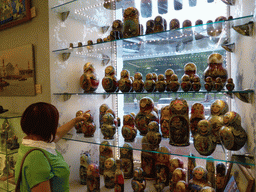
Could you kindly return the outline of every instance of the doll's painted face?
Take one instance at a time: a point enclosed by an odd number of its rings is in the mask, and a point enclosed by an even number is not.
[[[128,153],[129,149],[125,148],[121,148],[121,153],[125,155],[126,154]]]
[[[198,130],[201,135],[205,135],[209,133],[211,126],[210,128],[210,124],[208,120],[201,120],[200,122],[199,120],[198,126]]]
[[[105,162],[105,167],[106,169],[110,169],[112,166],[113,168],[114,162],[112,159],[107,159]]]
[[[198,167],[200,168],[195,168],[193,172],[194,172],[193,175],[194,177],[193,178],[197,180],[201,180],[203,177],[205,173],[205,171],[203,169],[203,168]]]
[[[176,103],[175,101],[173,105],[174,109],[177,109],[175,110],[180,111],[183,107],[184,106],[182,102],[183,101],[176,101]]]
[[[172,178],[173,182],[177,182],[182,179],[182,173],[180,169],[175,169],[175,172],[174,170]]]
[[[106,146],[102,145],[100,147],[100,152],[103,152],[105,150]]]
[[[186,192],[186,186],[185,182],[181,181],[180,181],[176,184],[176,188],[175,191],[178,192]]]
[[[178,159],[172,159],[170,162],[170,170],[172,173],[175,169],[179,167],[179,164]]]
[[[220,105],[217,104],[219,103],[213,103],[211,107],[212,113],[215,114],[219,113],[221,109]]]

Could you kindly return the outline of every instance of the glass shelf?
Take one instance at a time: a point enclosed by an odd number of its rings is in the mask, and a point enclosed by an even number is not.
[[[116,144],[116,139],[111,140],[107,140],[103,139],[103,135],[101,133],[97,133],[95,134],[100,134],[99,136],[89,137],[84,137],[83,134],[67,134],[63,139],[71,141],[80,142],[91,144],[98,145],[100,146],[103,141],[107,141],[109,142],[109,146],[118,150],[121,148],[125,148],[123,146],[124,143],[128,143],[132,145],[133,149],[134,157],[134,161],[139,161],[141,152],[145,152],[160,153],[156,151],[151,151],[143,150],[142,147],[142,136],[138,133],[134,141],[135,142],[124,142],[124,140],[122,136],[118,138],[120,144]],[[160,145],[161,146],[166,146],[170,149],[171,153],[168,153],[171,157],[172,158],[177,156],[178,157],[182,159],[186,159],[191,156],[190,155],[191,153],[196,156],[191,157],[196,159],[196,161],[203,161],[207,160],[207,156],[203,156],[198,153],[194,147],[192,140],[190,141],[190,145],[185,147],[170,146],[168,138],[162,138]],[[226,160],[226,154],[228,151],[224,149],[222,145],[217,145],[215,150],[211,155],[213,159],[213,161],[219,162],[230,163],[228,162],[252,166],[256,166],[253,162],[249,161],[235,160],[237,161]],[[119,126],[119,132],[121,128]],[[95,132],[100,132],[100,130],[99,130]],[[120,132],[119,135],[121,135]]]
[[[81,47],[77,47],[54,50],[53,49],[53,53],[59,54],[70,53],[75,56],[84,57],[92,57],[101,58],[103,53],[109,55],[111,50],[115,47],[118,49],[122,49],[122,56],[124,60],[136,59],[141,58],[148,58],[169,56],[204,52],[210,51],[215,52],[213,51],[223,50],[222,45],[232,42],[232,36],[228,38],[228,34],[231,27],[235,25],[239,25],[248,23],[254,17],[251,15],[242,17],[229,20],[210,23],[189,27],[172,30],[151,34],[147,34],[135,37],[99,43],[92,45],[84,45]],[[211,25],[216,26],[222,26],[222,32],[217,36],[211,36],[207,30]],[[113,42],[117,42],[114,45]]]

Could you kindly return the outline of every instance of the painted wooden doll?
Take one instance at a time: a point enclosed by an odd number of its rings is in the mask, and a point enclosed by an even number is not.
[[[144,33],[149,34],[155,33],[154,32],[154,20],[151,19],[147,21],[146,24],[146,32]]]
[[[146,179],[145,181],[144,176],[143,169],[138,167],[139,168],[135,168],[132,181],[131,180],[132,187],[134,192],[144,192],[144,191],[146,187]]]
[[[92,163],[88,166],[87,173],[87,192],[100,192],[100,179],[99,166],[97,164],[93,163]]]
[[[247,140],[247,135],[245,131],[241,125],[241,116],[237,113],[233,111],[232,111],[225,113],[223,120],[224,126],[220,129],[219,133],[221,141],[221,142],[226,149],[234,151],[240,150],[245,144]]]
[[[81,121],[75,124],[76,133],[82,133],[82,126],[83,122]],[[76,117],[83,115],[84,112],[81,110],[80,110],[76,112]]]
[[[213,84],[212,79],[209,75],[208,77],[206,77],[204,86],[206,90],[210,92],[213,88]]]
[[[224,85],[222,82],[222,79],[219,77],[217,77],[214,85],[214,90],[219,91],[221,91],[223,89]]]
[[[156,83],[156,87],[155,85],[156,91],[160,92],[164,92],[166,89],[166,83],[165,78],[163,74],[159,74],[158,77],[158,81]]]
[[[130,79],[130,75],[129,71],[124,69],[124,70],[121,71],[121,77],[119,81],[118,80],[119,90],[122,92],[130,92],[130,91],[132,87],[132,81]]]
[[[100,152],[99,157],[99,166],[100,174],[103,175],[104,169],[105,160],[109,158],[113,157],[113,152],[110,146],[109,147],[110,143],[107,141],[103,141],[100,146],[99,149]]]
[[[176,168],[173,173],[172,176],[172,177],[170,181],[170,185],[169,183],[170,187],[170,191],[174,191],[178,182],[178,181],[182,180],[185,181],[186,179],[186,173],[184,169],[180,168]]]
[[[182,160],[180,158],[176,157],[173,158],[168,161],[170,162],[169,165],[169,181],[171,184],[171,178],[172,180],[173,173],[176,168],[181,168],[183,169],[184,164]]]
[[[112,31],[114,31],[120,38],[121,40],[123,37],[123,24],[121,20],[114,20],[112,24]]]
[[[170,102],[170,112],[171,116],[170,121],[170,135],[169,139],[170,139],[169,143],[172,145],[177,146],[187,146],[190,144],[189,141],[189,126],[188,109],[188,105],[186,100],[181,98],[181,99],[178,98]]]
[[[207,178],[208,180],[211,184],[214,189],[215,187],[215,168],[214,161],[212,156],[208,156],[206,162],[206,169],[208,173],[207,174]]]
[[[146,76],[146,79],[144,85],[144,89],[148,92],[153,92],[155,89],[155,80],[154,82],[152,73],[148,73]]]
[[[133,149],[131,144],[127,143],[125,143],[121,149],[120,147],[120,154],[121,164],[122,170],[124,174],[124,178],[127,179],[129,179],[133,177]]]
[[[191,90],[192,86],[192,84],[188,75],[183,75],[181,81],[180,86],[181,84],[181,89],[185,92],[187,92]]]
[[[140,72],[136,72],[134,76],[134,80],[132,86],[134,91],[137,92],[143,92],[144,90],[144,81],[142,79],[143,76],[142,75]]]
[[[160,32],[165,31],[164,20],[161,16],[156,16],[154,20],[154,33],[156,33]]]
[[[93,92],[98,88],[99,82],[98,78],[95,72],[95,68],[93,67],[92,63],[89,62],[84,65],[84,73],[80,78],[80,85],[84,91],[86,93]]]
[[[148,124],[152,121],[160,122],[157,114],[154,110],[154,101],[149,97],[143,97],[140,101],[140,110],[137,114],[135,118],[135,122],[136,126],[139,131],[141,135],[146,135],[148,131]]]
[[[191,180],[193,177],[193,170],[196,166],[196,159],[194,158],[195,156],[191,153],[188,158],[188,164],[187,179],[188,183],[190,179]]]
[[[188,184],[185,182],[187,181],[181,180],[179,181],[178,181],[174,190],[174,192],[187,192],[188,190]]]
[[[116,164],[114,158],[109,158],[105,160],[104,167],[104,171],[103,176],[104,174],[104,179],[105,187],[109,189],[111,189],[115,187],[115,178]]]
[[[116,164],[115,179],[115,184],[114,191],[117,192],[124,192],[124,174],[122,170],[121,169],[121,160],[116,160]]]
[[[104,139],[113,139],[116,132],[116,125],[114,120],[115,120],[113,115],[110,113],[106,113],[103,117],[103,119],[102,117],[103,123],[101,129],[101,130],[102,135],[103,133]]]
[[[174,73],[175,72],[171,69],[167,69],[166,71],[165,69],[165,73],[166,85],[166,91],[171,91],[169,86],[171,79],[171,77]]]
[[[227,82],[226,87],[228,91],[233,91],[235,87],[235,83],[234,85],[233,80],[232,78],[228,78]]]
[[[226,165],[225,167],[224,163],[217,163],[216,168],[216,192],[223,192],[225,188],[225,184],[226,170]]]
[[[139,14],[138,10],[134,7],[129,7],[124,10],[123,18],[124,24],[124,29],[123,34],[124,38],[128,38],[133,37],[140,35],[139,15]]]
[[[161,109],[161,112],[160,122],[162,137],[167,138],[169,138],[170,117],[171,117],[169,110],[169,105],[166,106]]]
[[[199,77],[195,77],[191,80],[193,81],[192,84],[192,90],[198,92],[201,88],[200,78]]]
[[[220,139],[219,132],[220,128],[224,125],[223,121],[224,115],[227,111],[228,113],[228,104],[223,100],[217,99],[219,100],[215,100],[211,105],[211,114],[208,119],[210,122],[212,126],[212,133],[216,138],[217,145],[218,144],[220,144]]]
[[[137,134],[137,128],[135,126],[135,119],[133,115],[129,114],[126,115],[124,115],[123,118],[122,137],[123,136],[125,140],[125,142],[133,142]]]
[[[195,64],[193,63],[187,63],[184,67],[184,75],[188,75],[189,77],[190,82],[193,83],[193,79],[196,77],[200,77],[197,75],[197,68]]]
[[[154,185],[157,191],[161,191],[164,187],[169,185],[169,172],[170,154],[170,149],[165,146],[161,147],[156,151],[158,152],[156,155],[156,161],[155,165],[156,171],[156,182]]]
[[[159,147],[159,145],[161,141],[161,134],[159,132],[159,124],[155,121],[151,121],[148,125],[148,131],[146,135],[147,140],[153,150],[157,150]]]
[[[200,191],[201,192],[216,192],[214,188],[206,186],[207,187],[203,187]]]
[[[170,91],[175,92],[177,92],[179,90],[180,84],[178,81],[178,76],[176,74],[172,74],[174,75],[171,75],[171,81],[170,79],[169,87]]]
[[[199,103],[194,103],[191,108],[190,126],[190,129],[193,137],[197,132],[198,128],[198,122],[201,120],[205,119],[204,108],[203,104]]]
[[[198,134],[197,132],[194,136],[194,146],[198,153],[204,156],[206,156],[211,155],[214,151],[216,147],[216,137],[212,135],[212,129],[210,121],[209,121],[205,119],[198,122]]]
[[[221,54],[217,53],[212,53],[208,58],[208,66],[204,72],[204,79],[205,81],[207,77],[211,77],[212,79],[213,85],[215,84],[217,76],[218,77],[220,77],[224,85],[226,84],[227,76],[227,71],[223,66],[223,58]]]
[[[189,182],[189,191],[194,192],[198,192],[202,189],[201,188],[208,186],[211,187],[211,183],[208,182],[207,177],[207,171],[204,167],[200,166],[198,166],[194,168],[193,173],[193,177]]]
[[[99,109],[99,124],[101,129],[102,123],[103,125],[103,120],[102,119],[106,112],[109,108],[110,107],[106,104],[102,104]]]
[[[86,185],[87,183],[87,175],[88,167],[91,163],[91,157],[89,152],[87,150],[86,152],[82,151],[82,153],[80,155],[80,167],[79,171],[80,175],[79,173],[80,177],[80,182],[82,185]]]
[[[93,116],[88,112],[84,114],[84,116],[86,120],[84,121],[83,122],[81,127],[83,134],[84,132],[84,137],[93,137],[96,130],[96,126],[93,121]]]
[[[105,75],[102,80],[102,85],[105,91],[108,92],[114,92],[118,91],[118,83],[117,79],[115,75],[116,71],[115,73],[115,68],[112,66],[107,66],[105,69]]]

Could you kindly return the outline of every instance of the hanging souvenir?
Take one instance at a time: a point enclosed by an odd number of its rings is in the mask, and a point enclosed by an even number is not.
[[[134,80],[132,86],[134,91],[137,92],[143,92],[144,88],[144,81],[142,79],[142,74],[140,72],[136,72],[134,76]]]
[[[161,134],[159,132],[159,124],[155,121],[151,121],[148,125],[148,131],[146,135],[147,141],[151,146],[151,147],[153,150],[157,150],[159,147],[159,145],[161,141]]]
[[[198,123],[198,130],[196,134],[194,136],[194,146],[198,153],[204,156],[206,156],[211,155],[214,151],[216,147],[216,138],[213,134],[212,136],[212,129],[210,121],[203,119],[205,120],[200,120]]]
[[[105,160],[104,167],[104,174],[103,172],[104,178],[104,183],[106,188],[111,189],[115,187],[115,178],[116,164],[114,158],[109,158]]]
[[[166,86],[166,91],[171,91],[169,85],[171,81],[171,77],[174,73],[175,72],[171,69],[167,69],[166,71],[165,69],[165,76],[166,82],[167,88]]]
[[[97,164],[93,163],[89,165],[87,171],[87,192],[100,192],[100,179],[99,168]]]
[[[208,182],[207,177],[207,171],[204,167],[200,166],[198,166],[194,168],[193,173],[193,177],[190,181],[189,179],[189,191],[200,191],[201,189],[202,188],[207,186],[211,187],[211,183]]]
[[[80,85],[86,94],[87,93],[93,92],[98,88],[99,82],[98,78],[95,72],[95,68],[93,67],[92,63],[89,62],[84,65],[84,73],[80,78]]]
[[[114,92],[118,91],[118,84],[115,74],[115,68],[113,66],[109,66],[105,68],[105,75],[102,80],[102,85],[103,87],[106,92]]]
[[[83,122],[81,126],[82,132],[84,133],[84,137],[93,137],[96,130],[96,125],[94,124],[92,115],[88,112],[84,114],[84,116],[85,120]]]
[[[205,81],[207,77],[211,77],[212,79],[213,85],[215,84],[217,76],[218,77],[220,77],[224,85],[226,84],[227,76],[227,71],[223,66],[223,58],[221,54],[217,53],[212,53],[208,58],[208,66],[204,72],[204,79]]]
[[[124,192],[124,174],[122,170],[121,169],[121,160],[116,160],[116,164],[115,179],[115,184],[114,191],[117,192]]]
[[[124,29],[123,34],[124,38],[128,38],[133,37],[140,35],[139,15],[139,14],[138,10],[134,7],[129,7],[124,10],[123,18],[124,24]]]
[[[141,0],[141,5],[140,3],[141,11],[141,16],[144,18],[152,17],[152,0]]]
[[[219,132],[220,128],[224,125],[223,120],[224,115],[227,111],[228,113],[228,104],[223,100],[217,99],[219,100],[215,100],[211,105],[211,114],[208,119],[210,121],[212,128],[212,133],[216,138],[217,145],[218,144],[220,144],[220,139]]]
[[[134,192],[144,192],[144,191],[146,187],[146,180],[144,178],[143,169],[138,167],[139,168],[135,168],[133,178],[131,182],[132,187]]]
[[[210,182],[212,187],[215,188],[215,168],[214,161],[212,156],[208,156],[210,157],[207,157],[206,164],[206,169],[208,173],[207,174],[208,181]]]
[[[100,145],[99,150],[100,154],[99,155],[99,166],[100,174],[103,175],[104,170],[104,166],[105,160],[111,157],[113,157],[113,152],[110,146],[109,147],[110,143],[107,141],[103,141]]]
[[[224,163],[217,163],[216,168],[216,192],[223,192],[225,188],[226,172],[226,167]]]
[[[123,118],[122,137],[123,136],[125,140],[125,142],[133,142],[137,134],[137,128],[135,126],[135,119],[133,115],[129,114],[126,115],[124,115]]]
[[[226,87],[228,91],[233,91],[234,90],[235,84],[233,83],[233,79],[232,78],[228,78],[227,82]]]
[[[170,185],[169,183],[170,187],[170,191],[174,191],[178,182],[178,181],[182,180],[185,181],[186,179],[186,173],[184,169],[180,168],[176,168],[173,173],[172,176],[172,177],[170,181]]]
[[[120,147],[120,155],[122,171],[124,172],[124,177],[125,179],[129,179],[133,177],[133,150],[132,146],[128,143],[125,143],[121,149]]]
[[[130,79],[130,75],[129,71],[124,69],[124,70],[121,71],[121,75],[120,75],[121,77],[119,81],[118,80],[119,90],[124,93],[125,92],[129,92],[131,90],[132,86],[132,81]]]
[[[204,107],[203,104],[199,103],[194,103],[191,108],[190,126],[190,129],[193,137],[197,132],[198,128],[198,122],[201,120],[205,119]]]
[[[169,85],[168,86],[169,90],[173,92],[177,92],[179,90],[180,84],[178,81],[178,76],[176,74],[172,74],[174,75],[171,75],[171,79]]]
[[[159,74],[157,79],[158,79],[156,83],[156,87],[155,85],[156,91],[160,92],[164,92],[166,89],[166,83],[165,78],[163,74]]]
[[[233,111],[229,111],[231,112],[228,112],[224,115],[223,120],[224,126],[220,129],[219,133],[221,142],[225,148],[232,151],[236,151],[241,149],[245,144],[247,140],[247,135],[245,131],[241,125],[241,116],[237,113]]]
[[[153,79],[153,74],[152,73],[148,73],[146,76],[146,79],[144,85],[144,89],[148,92],[153,92],[155,89],[155,81]]]
[[[168,11],[168,1],[166,0],[158,0],[158,13],[161,14],[166,14]]]
[[[80,178],[80,182],[82,185],[86,185],[87,183],[87,175],[88,167],[91,163],[91,157],[89,152],[87,150],[86,152],[82,151],[82,153],[80,155],[80,168],[79,172]]]
[[[75,124],[76,133],[82,133],[82,126],[83,122],[81,121]],[[82,115],[83,115],[84,112],[81,110],[80,110],[76,112],[76,117],[78,117]]]
[[[190,144],[189,141],[189,124],[188,109],[188,105],[186,100],[181,98],[177,98],[177,99],[171,101],[170,105],[170,112],[171,116],[170,121],[170,135],[169,139],[170,139],[169,143],[172,145],[177,146],[187,146]]]
[[[169,138],[170,123],[170,119],[171,115],[170,114],[169,105],[166,106],[162,108],[161,109],[161,117],[160,122],[162,137],[167,138]]]
[[[103,123],[101,128],[101,132],[103,135],[105,140],[106,139],[113,139],[116,132],[116,127],[115,120],[114,116],[110,113],[106,113],[103,117],[102,119]]]

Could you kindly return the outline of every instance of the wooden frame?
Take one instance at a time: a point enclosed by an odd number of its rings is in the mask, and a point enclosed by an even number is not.
[[[31,0],[22,0],[18,1],[12,0],[5,1],[7,0],[0,0],[0,31],[4,29],[9,28],[14,26],[25,22],[31,20],[31,10],[30,12],[31,4]]]
[[[226,177],[226,179],[225,183],[227,184],[231,177],[233,176],[235,180],[238,187],[239,191],[244,192],[251,192],[254,185],[255,180],[253,175],[250,169],[251,168],[249,168],[237,163],[230,163],[229,166]]]

